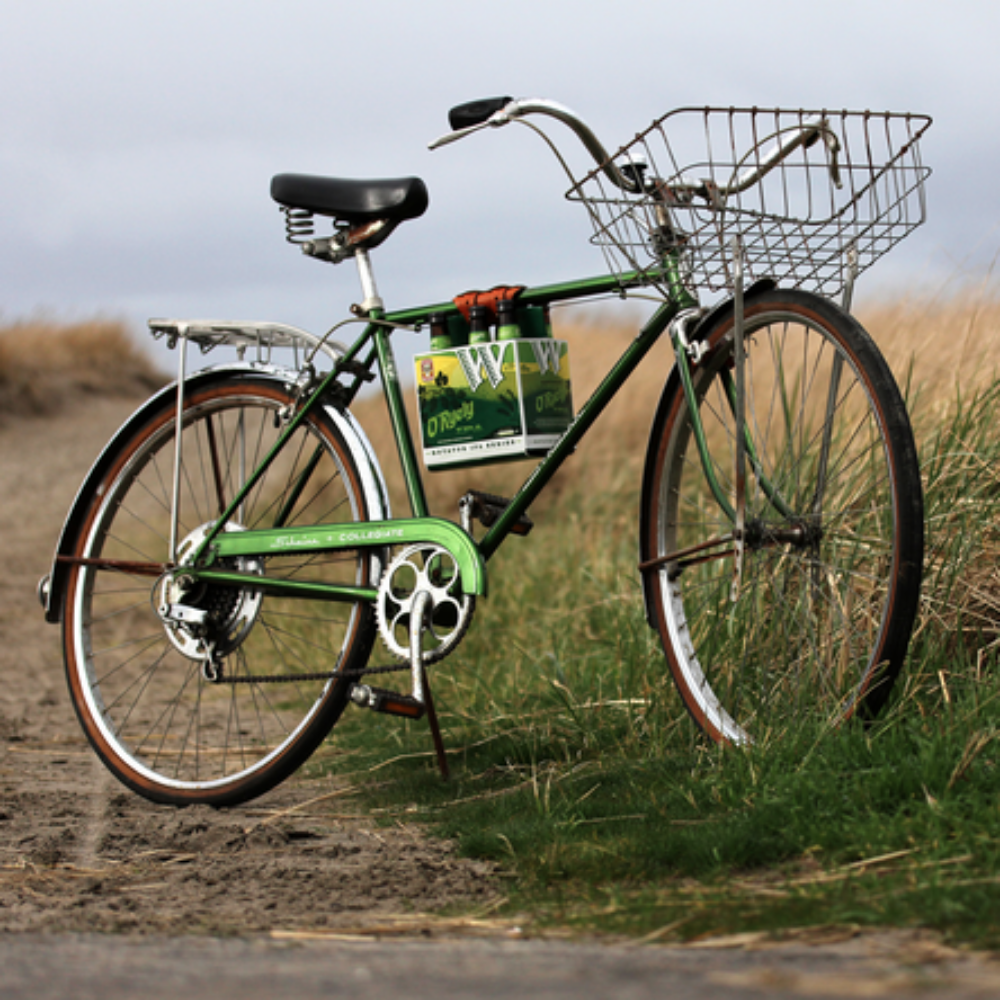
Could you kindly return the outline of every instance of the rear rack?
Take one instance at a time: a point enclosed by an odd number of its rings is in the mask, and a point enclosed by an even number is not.
[[[235,347],[242,359],[248,349],[252,349],[257,362],[270,363],[273,349],[292,349],[295,353],[295,367],[299,368],[306,358],[319,348],[335,363],[346,353],[347,348],[339,342],[320,337],[301,329],[279,323],[206,320],[151,319],[147,322],[152,336],[157,339],[166,338],[168,347],[174,348],[181,339],[198,345],[203,355],[220,346]]]

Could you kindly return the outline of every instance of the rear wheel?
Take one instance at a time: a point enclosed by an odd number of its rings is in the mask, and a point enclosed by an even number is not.
[[[365,667],[376,630],[371,605],[284,598],[244,586],[182,585],[168,571],[176,424],[175,399],[166,399],[117,449],[90,500],[68,581],[63,617],[63,642],[70,691],[85,732],[104,762],[126,785],[154,801],[183,805],[191,803],[234,804],[265,792],[293,772],[321,742],[344,710],[351,682],[345,675]],[[281,410],[292,401],[282,384],[272,379],[221,374],[192,390],[184,405],[177,561],[192,553],[285,428]],[[362,483],[348,447],[331,417],[315,406],[247,498],[226,530],[362,521],[370,517]],[[378,571],[378,555],[355,553],[235,559],[229,568],[244,574],[370,586]]]
[[[644,486],[641,548],[650,620],[660,633],[674,680],[692,717],[714,740],[744,743],[811,716],[836,721],[858,713],[871,717],[880,710],[903,663],[918,604],[923,542],[921,486],[912,434],[898,388],[875,345],[856,321],[828,301],[797,291],[772,291],[750,299],[745,312],[746,495],[740,576],[734,527],[736,451],[732,312],[720,315],[704,334],[708,353],[693,370],[693,384],[717,490],[709,485],[679,379],[671,379],[655,420]]]

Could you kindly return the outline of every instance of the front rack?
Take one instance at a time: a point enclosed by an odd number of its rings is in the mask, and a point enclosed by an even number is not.
[[[690,289],[732,290],[734,282],[733,241],[738,239],[746,279],[768,278],[835,297],[854,275],[863,272],[926,219],[924,182],[930,171],[920,159],[919,141],[932,121],[924,115],[818,110],[686,108],[666,114],[609,159],[627,176],[641,179],[642,192],[631,196],[612,184],[602,164],[574,183],[565,196],[586,205],[595,230],[591,242],[600,247],[613,274],[637,271],[666,295],[669,291],[662,255],[676,250],[683,280]],[[681,159],[688,150],[695,150],[694,159]]]

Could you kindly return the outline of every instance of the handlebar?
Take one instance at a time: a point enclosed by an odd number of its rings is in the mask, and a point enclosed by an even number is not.
[[[613,163],[604,146],[586,123],[567,107],[551,100],[538,98],[520,99],[494,98],[469,103],[453,109],[450,120],[453,127],[466,120],[469,124],[448,133],[429,144],[431,151],[489,127],[501,127],[531,114],[542,114],[559,120],[574,132],[608,179],[619,188],[630,194],[651,193],[655,196],[700,196],[710,201],[747,190],[798,148],[811,146],[821,137],[831,155],[830,172],[835,187],[842,188],[837,159],[841,144],[823,116],[815,116],[778,141],[770,152],[727,185],[718,185],[702,179],[696,182],[674,181],[667,185],[659,178],[643,176],[644,164],[630,162],[626,172]],[[749,150],[744,161],[752,154]]]
[[[510,100],[497,110],[493,111],[486,118],[445,135],[430,143],[429,148],[434,150],[488,127],[501,127],[526,115],[541,114],[555,118],[572,129],[608,178],[617,186],[630,193],[643,193],[644,187],[621,172],[591,129],[570,109],[554,101],[538,98]],[[484,109],[495,105],[495,99],[473,102],[460,108],[471,109],[478,105]],[[457,116],[453,114],[453,121]]]

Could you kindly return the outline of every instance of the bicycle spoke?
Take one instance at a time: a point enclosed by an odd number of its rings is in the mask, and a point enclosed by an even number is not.
[[[69,558],[76,596],[67,604],[66,649],[72,690],[90,735],[111,767],[133,788],[159,801],[240,801],[274,784],[309,753],[344,709],[351,681],[335,670],[356,673],[367,657],[375,634],[371,609],[359,604],[318,605],[253,589],[256,575],[316,583],[367,583],[372,553],[363,551],[219,560],[218,568],[248,582],[175,584],[169,563],[175,401],[163,402],[164,417],[139,430],[117,463],[115,476],[95,496],[85,544]],[[286,424],[276,417],[290,399],[274,379],[234,379],[222,374],[186,397],[183,427],[178,558],[191,558],[218,517],[238,495],[247,476],[273,449]],[[320,410],[314,418],[302,421],[240,504],[230,531],[284,524],[353,523],[367,514],[349,452]],[[105,586],[111,576],[129,580],[129,586]]]
[[[911,434],[905,424],[885,433],[890,414],[903,413],[900,405],[883,401],[897,391],[886,373],[873,380],[854,360],[862,352],[877,367],[873,347],[853,321],[812,299],[797,293],[773,292],[774,308],[751,303],[747,320],[746,403],[748,474],[742,584],[733,590],[729,560],[735,556],[720,543],[730,528],[705,480],[688,416],[679,395],[657,428],[662,437],[649,522],[654,526],[643,565],[649,575],[657,621],[678,686],[696,720],[715,738],[740,742],[811,716],[835,721],[864,703],[868,711],[878,707],[869,692],[884,700],[889,685],[873,683],[899,669],[916,606],[917,587],[907,578],[905,592],[896,567],[920,559],[919,486]],[[700,415],[717,483],[734,498],[737,436],[727,352],[719,349],[694,375]]]

